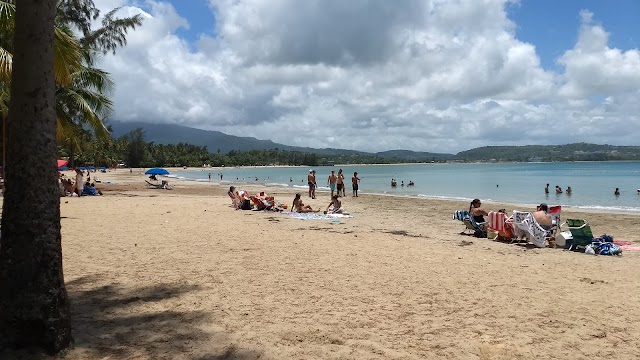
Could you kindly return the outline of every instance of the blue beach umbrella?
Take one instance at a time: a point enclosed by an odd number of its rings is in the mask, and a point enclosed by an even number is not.
[[[89,166],[90,171],[91,170],[95,170],[95,167],[93,166]]]
[[[82,171],[86,171],[86,168],[84,167],[79,167],[79,170]]]
[[[144,173],[147,175],[168,175],[169,173],[168,171],[162,168],[151,168]]]
[[[100,167],[99,170],[102,171],[107,169],[104,167]]]
[[[58,171],[64,171],[68,170],[68,168],[65,164],[64,166],[58,168]]]

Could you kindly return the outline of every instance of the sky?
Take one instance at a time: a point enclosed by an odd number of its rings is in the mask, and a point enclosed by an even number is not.
[[[579,142],[619,145],[640,145],[640,26],[640,0],[402,0],[93,0],[103,13],[120,6],[119,17],[142,13],[146,17],[142,26],[127,34],[128,45],[102,57],[97,65],[111,74],[115,82],[113,120],[176,124],[241,136],[249,136],[295,146],[344,148],[371,152],[399,149],[451,153],[482,146],[574,143]]]

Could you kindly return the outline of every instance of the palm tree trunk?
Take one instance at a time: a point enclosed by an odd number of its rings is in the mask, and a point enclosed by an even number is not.
[[[56,353],[68,347],[72,341],[68,300],[63,278],[60,224],[60,200],[57,187],[56,156],[56,124],[53,63],[54,20],[56,1],[46,0],[19,0],[17,4],[15,27],[15,44],[9,113],[7,121],[7,163],[0,246],[0,347],[40,347],[51,353]]]

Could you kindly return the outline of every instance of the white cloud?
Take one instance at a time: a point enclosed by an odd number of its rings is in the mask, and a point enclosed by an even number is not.
[[[628,123],[638,124],[638,50],[609,49],[607,34],[585,11],[578,42],[559,59],[567,71],[559,75],[542,69],[535,47],[514,37],[515,24],[505,15],[506,0],[411,0],[398,2],[359,0],[209,0],[216,17],[216,37],[202,36],[196,44],[189,44],[175,33],[190,24],[167,2],[148,0],[142,3],[150,15],[141,28],[128,34],[129,46],[105,57],[101,65],[112,73],[117,85],[115,120],[174,123],[271,140],[284,144],[317,147],[337,147],[370,151],[404,148],[423,151],[456,152],[478,146],[506,144],[559,143],[583,141],[633,144],[636,132],[616,134],[615,127],[629,129]],[[121,0],[99,0],[104,9],[136,3]]]
[[[560,90],[562,94],[571,97],[586,97],[594,95],[606,96],[610,94],[623,93],[640,89],[640,50],[634,49],[625,51],[609,47],[608,42],[609,35],[602,26],[593,23],[593,14],[583,9],[581,13],[581,25],[578,40],[574,48],[568,51],[558,60],[565,68],[566,82]]]

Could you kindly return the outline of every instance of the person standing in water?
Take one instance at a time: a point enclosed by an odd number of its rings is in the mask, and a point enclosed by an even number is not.
[[[545,188],[544,191],[545,194],[549,194],[549,186],[551,186],[547,183]]]
[[[615,197],[616,196],[619,196],[620,194],[619,188],[616,188],[614,192]]]

